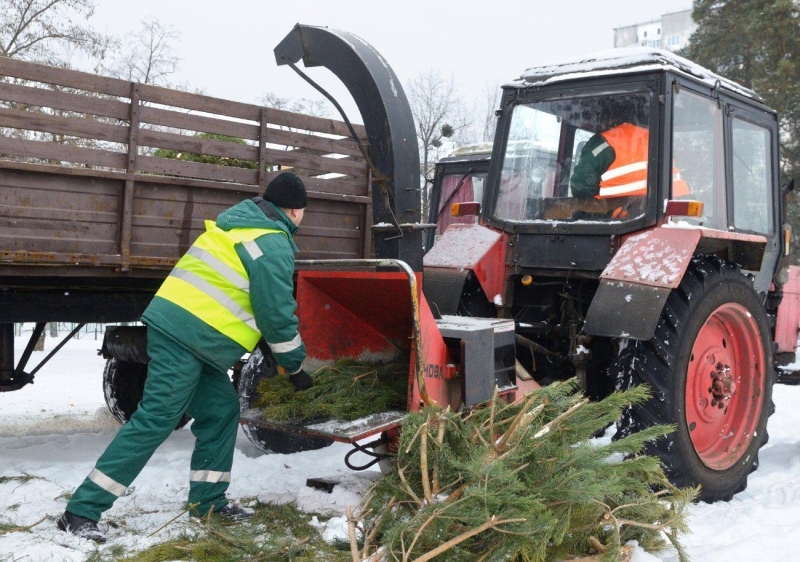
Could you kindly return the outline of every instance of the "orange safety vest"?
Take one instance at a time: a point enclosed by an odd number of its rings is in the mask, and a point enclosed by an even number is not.
[[[600,191],[596,198],[609,198],[627,196],[644,196],[647,192],[647,179],[649,134],[647,129],[630,124],[625,123],[600,134],[615,151],[615,160],[601,177]],[[688,184],[681,177],[679,170],[673,165],[673,197],[689,194]]]

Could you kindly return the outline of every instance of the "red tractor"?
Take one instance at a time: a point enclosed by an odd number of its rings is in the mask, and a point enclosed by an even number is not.
[[[653,399],[628,411],[618,425],[619,436],[655,424],[673,424],[677,430],[648,445],[647,452],[659,456],[671,481],[680,486],[701,485],[700,497],[706,501],[727,500],[744,488],[766,440],[777,361],[794,355],[798,330],[797,273],[787,265],[789,232],[784,223],[784,192],[779,184],[778,117],[755,93],[667,52],[649,49],[615,50],[561,64],[532,68],[504,88],[492,153],[480,149],[452,156],[438,166],[428,223],[421,222],[416,156],[406,96],[384,59],[360,39],[346,33],[299,25],[275,50],[279,64],[325,65],[346,83],[362,113],[373,162],[374,261],[298,262],[297,296],[300,327],[311,362],[347,357],[379,359],[410,352],[408,411],[430,403],[465,410],[498,394],[514,401],[529,387],[575,377],[594,399],[637,383],[651,386]],[[278,424],[245,410],[243,422],[257,443],[260,431],[291,433],[302,441],[297,448],[324,445],[329,438],[352,443],[378,432],[388,441],[404,412],[389,412],[343,426]],[[243,381],[253,380],[257,353],[243,373]],[[777,382],[795,382],[789,373]]]
[[[617,436],[655,424],[674,424],[677,431],[648,445],[647,452],[660,457],[671,480],[678,485],[702,485],[702,500],[727,500],[746,487],[747,475],[758,467],[758,451],[767,440],[767,419],[775,409],[771,399],[777,360],[785,363],[794,356],[798,332],[797,271],[787,265],[789,231],[784,222],[784,201],[779,179],[777,116],[758,95],[666,51],[619,49],[556,65],[528,69],[519,80],[505,86],[491,159],[477,151],[444,159],[436,169],[431,219],[441,229],[448,202],[458,222],[428,240],[429,250],[424,259],[424,292],[432,308],[443,314],[494,315],[515,320],[517,358],[539,383],[578,376],[589,396],[598,397],[633,384],[649,384],[654,397],[641,407],[630,409],[618,425]],[[624,165],[599,172],[597,193],[586,195],[586,163],[611,143]],[[641,130],[639,154],[632,157],[610,132],[621,123],[632,123]],[[476,184],[482,184],[482,194],[467,202]],[[777,382],[796,382],[787,372]]]

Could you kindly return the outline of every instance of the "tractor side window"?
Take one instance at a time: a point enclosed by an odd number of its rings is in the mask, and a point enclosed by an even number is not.
[[[441,180],[441,193],[439,197],[439,206],[436,221],[437,226],[436,231],[437,236],[443,234],[449,225],[454,223],[469,224],[474,224],[478,222],[478,216],[464,216],[456,217],[452,216],[451,209],[452,204],[464,202],[481,202],[486,173],[468,174],[457,173],[444,175]]]
[[[516,105],[513,111],[494,208],[495,216],[504,220],[518,222],[621,222],[641,216],[645,212],[648,189],[648,169],[650,144],[649,125],[651,100],[649,93],[613,93],[601,95],[541,101]]]
[[[704,217],[680,219],[691,223],[719,229],[726,229],[724,164],[722,112],[716,101],[683,89],[674,96],[672,144],[672,167],[671,198],[697,200],[704,202]]]
[[[735,118],[732,121],[732,132],[733,150],[732,154],[734,225],[736,229],[768,234],[773,232],[771,199],[772,177],[771,137],[769,129]]]

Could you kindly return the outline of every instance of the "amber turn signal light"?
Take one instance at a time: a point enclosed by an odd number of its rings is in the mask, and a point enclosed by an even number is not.
[[[456,217],[463,216],[478,216],[480,213],[480,203],[476,202],[463,202],[461,203],[456,203],[452,204],[451,209],[451,214]]]
[[[682,200],[671,200],[667,202],[665,213],[666,216],[676,216],[699,217],[703,216],[704,203],[700,201]]]
[[[791,225],[784,225],[784,255],[790,255],[791,230]]]

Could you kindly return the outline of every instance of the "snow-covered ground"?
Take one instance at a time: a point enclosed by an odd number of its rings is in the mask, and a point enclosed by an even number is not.
[[[0,562],[84,560],[96,545],[67,535],[55,529],[55,520],[65,508],[67,495],[82,481],[119,427],[104,407],[101,379],[104,361],[95,354],[100,342],[91,335],[70,343],[37,375],[35,384],[17,392],[0,394],[0,479],[27,474],[35,478],[24,483],[12,479],[0,484],[0,524],[29,525],[49,516],[30,531],[0,534]],[[782,561],[797,560],[795,531],[800,527],[800,388],[775,386],[776,413],[769,422],[770,441],[761,452],[761,467],[751,476],[748,489],[727,503],[696,505],[692,510],[691,526],[694,533],[684,539],[692,559],[733,562]],[[374,474],[351,473],[342,462],[348,446],[336,444],[322,450],[291,455],[264,455],[255,450],[240,431],[234,462],[230,497],[282,502],[296,500],[304,510],[343,514],[347,504],[354,505]],[[134,484],[134,493],[119,499],[100,524],[109,536],[109,543],[140,549],[179,533],[182,518],[151,537],[147,537],[182,511],[188,490],[189,460],[193,443],[192,433],[186,428],[175,432],[160,448]],[[307,477],[345,475],[347,484],[329,495],[304,487]],[[667,551],[655,557],[637,549],[632,562],[677,561],[675,554]],[[343,536],[343,518],[332,518],[326,534]],[[35,366],[45,353],[35,352],[30,364]],[[52,349],[56,342],[48,337],[45,348]],[[17,340],[18,355],[26,342]]]

